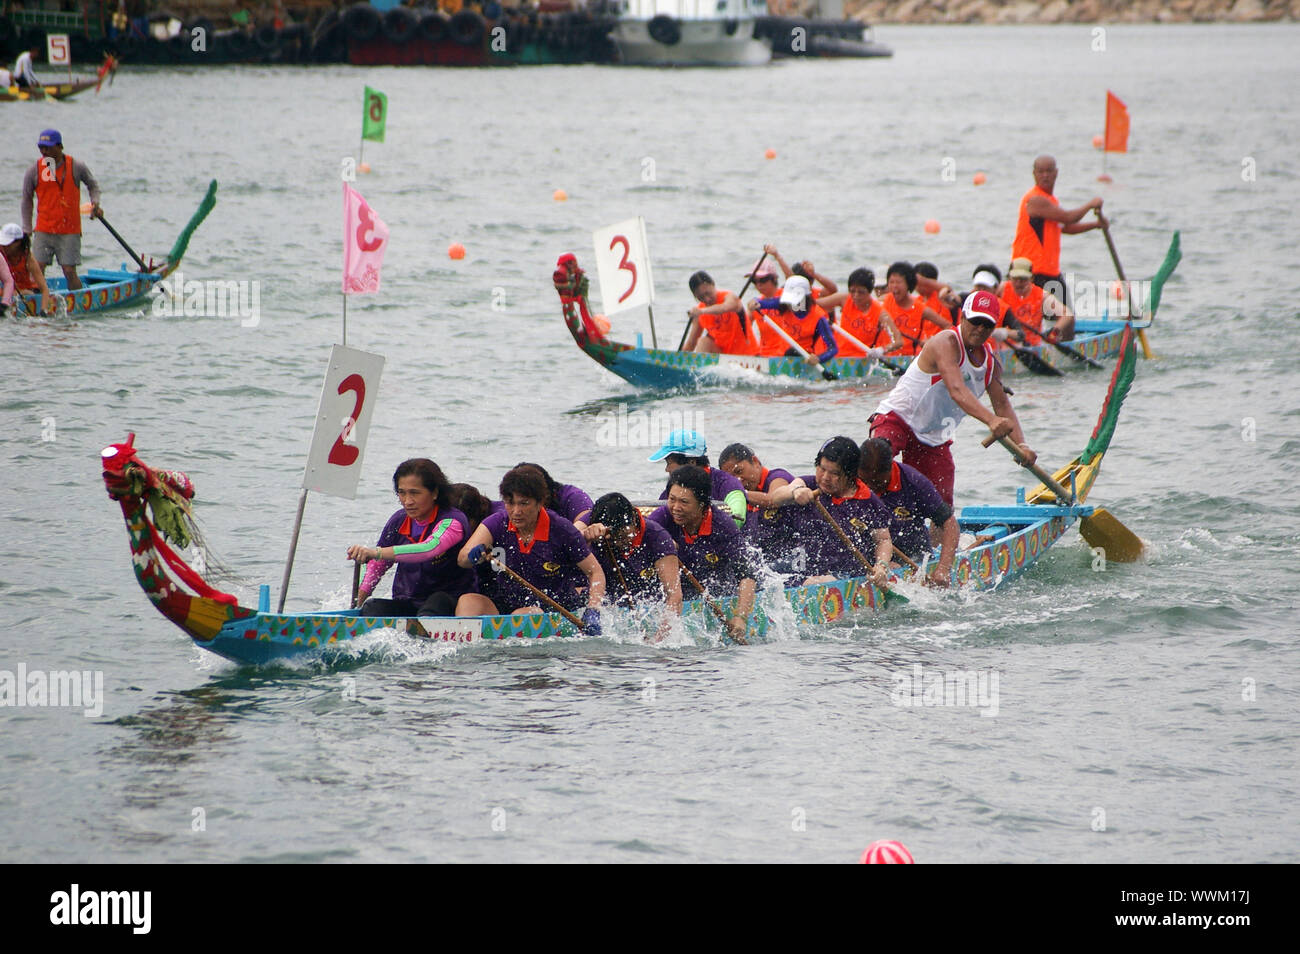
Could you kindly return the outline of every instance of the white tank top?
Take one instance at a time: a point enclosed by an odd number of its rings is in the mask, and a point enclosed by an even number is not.
[[[919,369],[919,359],[914,359],[893,389],[878,406],[876,413],[882,414],[893,411],[910,427],[919,441],[930,446],[938,446],[951,441],[957,424],[966,414],[952,398],[939,373],[927,374]],[[984,344],[984,361],[979,366],[972,363],[956,329],[945,329],[933,337],[951,334],[956,338],[959,350],[959,371],[966,386],[978,400],[985,392],[998,359],[988,342]]]

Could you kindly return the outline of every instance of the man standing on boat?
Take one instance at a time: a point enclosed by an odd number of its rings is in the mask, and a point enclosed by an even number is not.
[[[1011,253],[1012,258],[1029,258],[1032,264],[1033,283],[1051,293],[1064,304],[1069,304],[1059,262],[1061,233],[1075,234],[1105,227],[1108,223],[1101,211],[1103,200],[1096,196],[1077,209],[1063,210],[1053,193],[1058,171],[1055,159],[1049,155],[1041,155],[1035,159],[1033,166],[1035,185],[1021,199],[1016,232]],[[1097,209],[1097,219],[1091,222],[1080,221],[1092,209]]]
[[[82,285],[76,269],[81,262],[80,184],[85,183],[92,206],[91,216],[101,216],[99,185],[86,165],[64,154],[60,131],[48,128],[39,134],[38,143],[42,158],[31,166],[24,177],[21,205],[22,226],[25,234],[32,235],[32,251],[42,270],[53,262],[56,256],[66,278],[68,290],[80,289]],[[33,196],[37,204],[35,231],[32,226]]]
[[[40,46],[35,46],[25,50],[18,56],[12,71],[12,81],[18,88],[36,88],[41,85],[34,74],[33,65],[34,57],[40,53]]]
[[[1024,436],[1001,380],[1001,367],[988,341],[1001,316],[1002,306],[996,295],[984,289],[971,292],[962,304],[960,326],[941,331],[929,339],[869,420],[872,435],[890,442],[895,456],[902,453],[902,460],[928,478],[949,507],[953,502],[955,469],[950,447],[958,423],[967,414],[981,421],[999,438],[1008,435],[1024,448],[1028,467],[1036,461],[1036,454],[1026,446]],[[986,409],[979,399],[987,390],[993,411]]]

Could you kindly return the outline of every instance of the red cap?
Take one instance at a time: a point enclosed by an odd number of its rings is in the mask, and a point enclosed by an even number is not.
[[[1001,307],[1000,302],[996,295],[986,290],[976,290],[969,294],[962,307],[962,315],[969,320],[982,319],[989,321],[993,326],[997,325],[1001,316]]]

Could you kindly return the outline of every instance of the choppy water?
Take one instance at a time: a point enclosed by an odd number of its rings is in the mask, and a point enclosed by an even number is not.
[[[0,709],[0,858],[48,861],[448,860],[849,861],[871,839],[897,836],[923,861],[1297,861],[1296,455],[1300,448],[1293,216],[1297,190],[1296,27],[1110,27],[1098,52],[1091,27],[889,29],[892,62],[788,63],[757,71],[248,69],[125,71],[99,100],[4,106],[4,219],[17,218],[20,177],[39,129],[55,124],[102,182],[108,218],[140,251],[164,253],[211,177],[221,181],[219,205],[190,245],[188,277],[263,281],[261,322],[130,314],[76,321],[8,321],[1,331],[0,669],[101,669],[106,701],[98,719],[70,709]],[[1004,261],[1033,156],[1054,151],[1066,206],[1102,189],[1129,276],[1149,276],[1178,228],[1186,250],[1151,339],[1161,360],[1143,364],[1094,497],[1152,544],[1148,561],[1098,571],[1075,533],[1005,592],[915,596],[911,607],[854,628],[782,632],[764,647],[643,646],[626,634],[564,643],[431,647],[381,635],[336,659],[249,671],[202,652],[155,612],[133,581],[121,519],[99,482],[98,449],[134,430],[145,461],[189,472],[214,549],[249,580],[278,583],[327,353],[338,337],[339,170],[355,149],[362,84],[390,95],[388,142],[367,145],[361,190],[393,229],[382,293],[350,308],[349,344],[388,356],[358,500],[311,497],[288,605],[298,609],[340,604],[349,581],[344,546],[371,539],[393,508],[388,474],[400,458],[428,453],[456,479],[491,488],[508,465],[530,458],[591,490],[652,494],[662,482],[644,447],[599,447],[599,430],[619,411],[696,414],[713,447],[744,439],[769,463],[803,468],[825,436],[861,433],[881,387],[732,388],[689,397],[639,394],[577,353],[563,327],[548,276],[559,252],[590,259],[590,229],[644,214],[655,260],[660,338],[681,334],[688,273],[702,266],[731,287],[766,240],[841,280],[856,265],[929,257],[950,277],[983,260]],[[1077,454],[1092,427],[1107,375],[1017,381],[1016,404],[1032,444],[1049,464]],[[998,711],[893,705],[896,677],[915,666],[998,675]],[[959,504],[1011,500],[1019,473],[968,424],[956,444]],[[1133,117],[1132,151],[1109,162],[1115,185],[1095,185],[1105,89],[1125,97]],[[1095,234],[1065,238],[1064,266],[1086,277],[1112,276],[1103,241]],[[121,261],[107,234],[88,232],[88,261]],[[462,263],[444,254],[453,240],[469,249]]]

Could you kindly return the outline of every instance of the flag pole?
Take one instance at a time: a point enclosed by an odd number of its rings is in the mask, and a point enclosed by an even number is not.
[[[308,491],[304,488],[300,497],[285,569],[283,576],[277,612],[283,614],[287,593],[287,589],[296,552]]]
[[[346,347],[346,311],[347,293],[343,292],[342,315],[342,339],[341,344]]]

